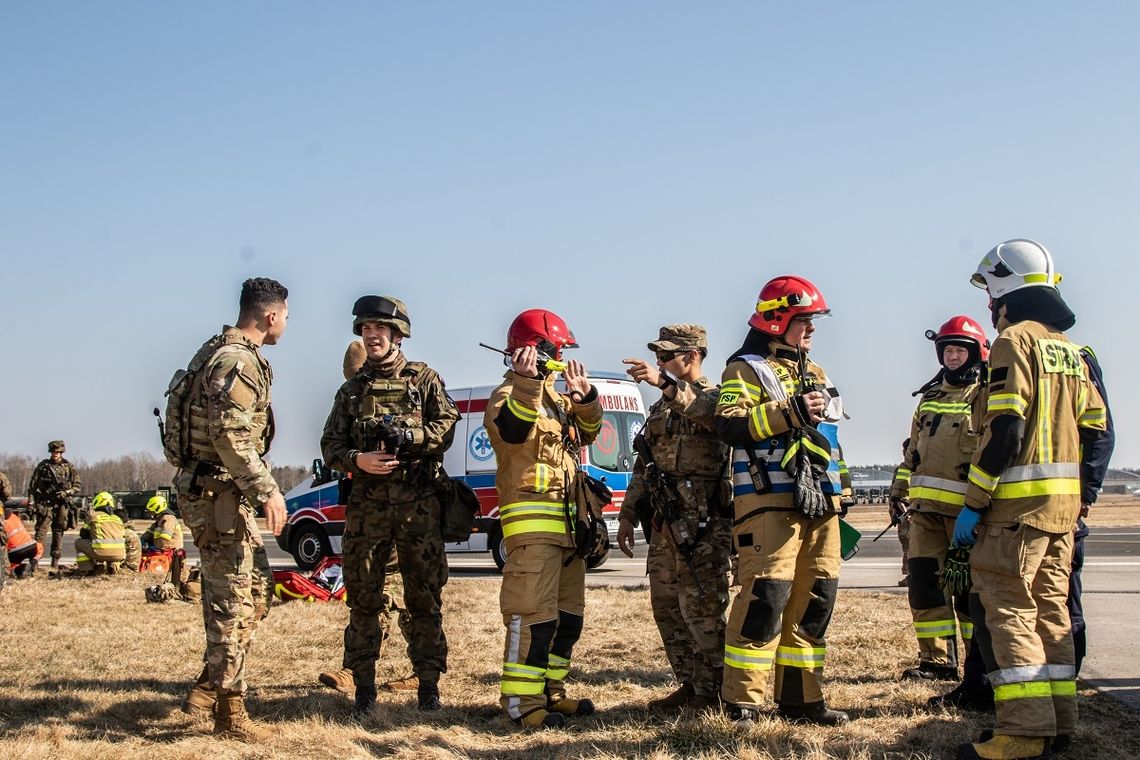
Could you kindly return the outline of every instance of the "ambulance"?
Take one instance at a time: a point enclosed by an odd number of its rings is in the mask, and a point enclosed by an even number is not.
[[[496,385],[447,389],[462,415],[456,426],[454,441],[444,458],[444,467],[448,474],[467,483],[479,497],[481,510],[469,541],[445,544],[448,553],[489,552],[500,571],[506,560],[495,485],[496,460],[483,420],[487,402]],[[606,482],[613,492],[613,502],[603,510],[611,539],[616,535],[619,511],[630,480],[634,457],[632,442],[645,422],[645,407],[637,385],[624,373],[589,373],[590,380],[597,389],[603,412],[602,425],[596,441],[580,452],[581,464],[589,474]],[[293,488],[285,496],[289,519],[277,540],[279,547],[291,554],[299,568],[310,571],[324,558],[339,555],[344,527],[344,500],[341,495],[348,478],[317,460],[313,463],[313,477]],[[558,380],[555,388],[566,393],[563,380]],[[596,568],[606,560],[603,556],[591,565]]]

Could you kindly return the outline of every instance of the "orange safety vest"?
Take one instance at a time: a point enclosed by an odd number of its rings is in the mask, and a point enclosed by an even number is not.
[[[8,538],[7,545],[7,549],[10,553],[24,548],[34,543],[34,539],[28,532],[24,526],[19,516],[15,512],[11,512],[4,520],[4,525]]]

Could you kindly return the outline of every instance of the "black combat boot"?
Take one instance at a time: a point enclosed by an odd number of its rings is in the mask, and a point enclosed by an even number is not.
[[[376,702],[376,691],[375,687],[364,684],[356,684],[354,706],[352,710],[352,717],[359,721],[367,717],[375,706]]]
[[[927,700],[927,707],[932,708],[942,707],[947,708],[957,707],[961,709],[979,712],[993,712],[995,708],[994,698],[992,689],[986,684],[978,684],[963,682],[946,694],[938,695]]]
[[[846,724],[851,720],[846,712],[828,709],[823,701],[805,705],[787,705],[781,704],[777,706],[777,714],[788,721],[796,723],[807,723],[828,726],[841,726]]]
[[[439,692],[437,683],[431,682],[426,682],[421,680],[419,684],[417,692],[418,700],[418,709],[422,711],[436,711],[442,709],[442,705],[439,698]]]
[[[922,662],[916,667],[904,670],[901,677],[906,680],[936,680],[957,681],[959,676],[957,668],[953,666],[933,664],[935,663]]]

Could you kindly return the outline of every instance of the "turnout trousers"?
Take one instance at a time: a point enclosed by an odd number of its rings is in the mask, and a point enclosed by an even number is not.
[[[546,708],[548,700],[557,701],[565,696],[565,682],[571,663],[572,651],[582,632],[584,609],[585,561],[573,549],[551,544],[523,544],[510,552],[503,570],[500,605],[506,632],[501,683],[501,705],[511,719],[516,720],[536,710]]]
[[[1074,649],[1066,600],[1068,596],[1073,533],[1049,533],[1025,524],[986,524],[981,526],[970,560],[972,580],[971,610],[978,625],[977,640],[994,694],[997,715],[996,734],[1045,738],[1075,732],[1077,715]]]
[[[731,526],[725,518],[711,518],[693,552],[692,569],[677,549],[667,529],[655,530],[651,536],[647,561],[653,614],[671,667],[678,681],[691,684],[696,695],[711,698],[717,695],[721,687],[726,624],[725,615],[728,604],[728,579]],[[699,580],[703,595],[699,591],[694,576]]]
[[[916,637],[918,642],[920,663],[956,668],[959,662],[956,633],[959,629],[967,652],[973,635],[973,625],[968,613],[968,591],[950,599],[939,585],[941,571],[952,541],[955,517],[929,512],[912,512],[910,516],[910,535],[909,582],[908,593]]]
[[[764,701],[768,671],[775,669],[775,701],[780,705],[805,706],[823,702],[822,679],[826,645],[825,638],[837,594],[840,559],[840,535],[838,514],[809,519],[799,512],[784,509],[759,512],[734,527],[742,589],[732,604],[726,635],[722,697],[725,702],[757,709]]]

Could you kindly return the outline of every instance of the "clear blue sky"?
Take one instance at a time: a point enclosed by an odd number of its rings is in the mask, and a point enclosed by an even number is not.
[[[502,365],[476,342],[501,342],[510,319],[521,309],[544,305],[564,315],[578,336],[588,368],[616,370],[668,321],[701,321],[710,331],[712,377],[742,338],[760,286],[773,275],[794,271],[818,282],[836,315],[819,325],[814,355],[844,393],[852,419],[841,434],[852,463],[891,462],[908,427],[915,389],[938,369],[924,331],[958,312],[989,323],[984,294],[967,283],[981,255],[1002,238],[1034,236],[1052,249],[1078,322],[1072,339],[1095,345],[1106,369],[1119,428],[1116,466],[1140,465],[1136,407],[1127,390],[1140,370],[1135,342],[1140,150],[1140,11],[1127,3],[739,3],[599,2],[245,3],[4,3],[0,7],[0,257],[3,263],[0,451],[40,454],[58,436],[86,460],[159,448],[151,414],[170,376],[210,334],[234,318],[241,280],[272,275],[290,287],[291,321],[283,342],[265,352],[275,366],[276,462],[301,465],[318,454],[319,432],[337,386],[353,300],[364,292],[394,294],[407,301],[415,327],[405,352],[438,368],[450,386],[496,382]]]

